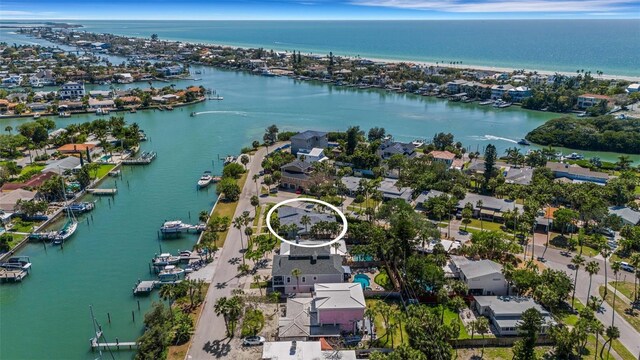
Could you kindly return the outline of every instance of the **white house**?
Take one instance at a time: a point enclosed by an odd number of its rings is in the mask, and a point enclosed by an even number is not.
[[[509,91],[510,90],[514,88],[512,85],[506,84],[504,85],[495,85],[491,87],[491,99],[494,100],[501,99],[503,95]]]
[[[326,161],[329,158],[324,155],[324,149],[320,148],[313,148],[310,150],[306,149],[302,149],[298,150],[297,154],[297,158],[301,161],[305,161],[310,163]]]
[[[529,97],[531,97],[531,89],[525,86],[518,86],[518,87],[508,90],[508,93],[512,101],[516,102],[520,102],[525,99]]]
[[[461,256],[452,256],[451,261],[451,267],[455,275],[468,286],[470,295],[506,295],[508,292],[508,284],[502,272],[502,266],[494,261],[486,260],[473,261]]]
[[[85,87],[83,83],[75,82],[67,82],[60,87],[58,94],[61,99],[73,99],[80,98],[85,96]]]
[[[306,248],[295,246],[291,247],[288,255],[275,255],[273,260],[272,273],[272,286],[274,291],[278,291],[284,294],[288,294],[304,292],[311,292],[315,284],[320,283],[342,283],[347,272],[342,265],[342,256],[335,254],[331,254],[328,247],[316,248]],[[300,270],[300,275],[296,277],[293,273],[294,268]]]
[[[578,95],[577,103],[577,107],[580,109],[585,109],[594,106],[598,104],[602,101],[606,101],[607,102],[611,99],[607,96],[595,94],[584,94],[579,96]]]
[[[626,89],[626,92],[630,94],[632,93],[639,92],[640,90],[640,83],[632,83],[634,84],[630,84]]]
[[[527,310],[533,308],[537,310],[542,315],[543,321],[540,334],[545,334],[550,327],[556,324],[550,313],[532,299],[527,297],[495,296],[475,296],[473,306],[479,315],[486,316],[496,330],[498,336],[509,336],[518,335],[518,328],[520,325],[522,314]]]

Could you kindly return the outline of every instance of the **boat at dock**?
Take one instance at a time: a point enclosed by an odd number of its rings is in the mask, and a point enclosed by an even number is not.
[[[71,116],[71,113],[70,112],[66,112],[62,111],[64,112],[59,112],[59,114],[58,114],[60,118],[67,118]]]
[[[222,96],[218,95],[214,96],[212,96],[208,97],[208,100],[216,100],[221,101],[225,99]]]
[[[121,170],[113,170],[109,172],[108,175],[112,177],[119,177],[121,174]]]
[[[512,105],[512,103],[504,101],[505,100],[499,99],[493,103],[493,107],[498,108],[504,108],[508,107]]]
[[[130,159],[123,160],[122,163],[128,165],[145,165],[149,164],[156,158],[157,154],[156,152],[143,152],[138,158]]]
[[[223,164],[226,165],[232,163],[236,160],[236,157],[232,156],[233,155],[228,155],[225,159]]]
[[[221,181],[222,178],[219,176],[214,176],[211,178],[211,182],[214,183],[216,183],[220,181]]]
[[[160,229],[161,233],[166,234],[175,234],[192,231],[197,232],[201,232],[205,230],[207,224],[203,224],[193,225],[184,223],[179,220],[174,220],[172,221],[165,221]]]
[[[581,154],[576,153],[574,152],[564,157],[564,159],[573,160],[580,160],[584,159],[584,156]]]
[[[9,258],[7,262],[0,264],[0,266],[6,269],[17,269],[28,270],[30,269],[32,265],[28,256],[17,256]]]
[[[521,138],[523,139],[520,139],[517,143],[520,145],[529,146],[530,144],[531,143],[526,140],[527,139]]]
[[[67,221],[63,227],[55,235],[52,240],[52,245],[63,245],[65,241],[73,235],[77,229],[78,224],[77,220],[74,215],[69,206],[65,206],[66,210]],[[64,182],[61,179],[62,190],[65,190]]]
[[[208,186],[211,182],[212,180],[211,171],[205,171],[198,181],[197,184],[198,188],[204,188]]]
[[[164,269],[159,272],[158,276],[161,281],[168,280],[173,280],[177,279],[182,275],[183,275],[185,271],[181,268],[174,265],[168,265],[164,267]]]
[[[174,265],[180,262],[181,258],[180,256],[174,256],[169,253],[163,253],[161,254],[156,254],[156,255],[152,260],[153,267],[154,266],[161,266]]]
[[[96,203],[92,202],[81,202],[79,203],[74,203],[67,206],[67,209],[74,213],[83,213],[88,212],[94,209]]]

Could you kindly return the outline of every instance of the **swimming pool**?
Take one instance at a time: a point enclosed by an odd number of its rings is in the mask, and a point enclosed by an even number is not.
[[[370,278],[365,274],[355,274],[353,282],[356,283],[354,282],[360,283],[363,289],[365,289],[370,286],[370,282],[371,282]]]
[[[104,156],[100,157],[98,161],[101,162],[107,162],[111,159],[111,155],[102,155]]]
[[[370,255],[362,255],[358,254],[360,255],[355,255],[353,256],[353,260],[357,262],[372,261],[373,261],[373,257]]]

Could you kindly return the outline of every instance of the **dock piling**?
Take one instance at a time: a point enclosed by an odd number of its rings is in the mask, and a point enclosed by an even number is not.
[[[110,313],[107,313],[108,317],[108,321],[110,325],[111,321]]]
[[[135,324],[135,313],[132,309],[131,315],[132,313],[132,319]]]
[[[139,300],[137,301],[138,311],[140,311],[140,301]]]

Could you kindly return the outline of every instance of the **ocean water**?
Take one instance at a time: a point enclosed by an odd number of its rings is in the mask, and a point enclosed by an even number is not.
[[[367,57],[389,59],[441,62],[461,61],[463,65],[476,65],[519,69],[574,72],[578,69],[595,72],[599,70],[607,74],[640,76],[640,67],[637,60],[640,53],[640,20],[474,20],[444,21],[70,21],[84,26],[84,30],[101,33],[111,33],[130,36],[149,37],[155,33],[162,39],[241,46],[262,47],[266,49],[309,52],[316,53]]]

